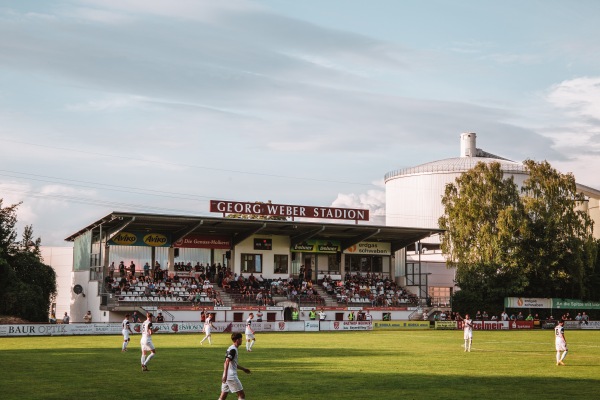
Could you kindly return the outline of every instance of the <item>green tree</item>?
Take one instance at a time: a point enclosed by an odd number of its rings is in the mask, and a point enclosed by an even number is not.
[[[546,162],[539,163],[529,160],[524,163],[529,175],[522,187],[520,192],[512,177],[505,178],[499,163],[481,164],[463,174],[453,183],[447,185],[442,201],[446,212],[439,220],[439,226],[446,231],[442,236],[442,249],[448,258],[448,267],[456,267],[456,284],[462,289],[454,295],[454,304],[459,311],[471,311],[475,308],[494,310],[501,308],[503,297],[512,296],[594,298],[598,291],[594,286],[598,276],[596,262],[599,244],[592,237],[593,222],[587,213],[577,206],[586,200],[581,193],[577,193],[574,177],[570,174],[562,174],[555,170]]]
[[[522,293],[527,283],[519,272],[519,265],[513,256],[520,245],[521,237],[525,224],[525,214],[519,195],[518,188],[512,176],[505,179],[499,163],[479,163],[472,169],[461,175],[455,182],[446,186],[442,202],[445,208],[445,214],[439,220],[439,226],[446,231],[442,236],[441,247],[447,258],[447,266],[456,268],[456,283],[462,290],[455,294],[454,303],[456,310],[464,312],[473,307],[489,310],[497,310],[504,296]]]
[[[48,315],[51,303],[56,294],[56,275],[54,270],[42,262],[40,250],[41,238],[34,239],[32,226],[25,227],[21,243],[16,241],[17,233],[15,228],[17,221],[16,210],[21,203],[2,208],[2,199],[0,199],[0,277],[0,314],[16,316],[35,322],[43,322],[48,320]]]
[[[597,247],[592,235],[593,222],[587,212],[576,206],[586,201],[583,194],[577,192],[575,179],[572,174],[561,174],[546,161],[539,163],[529,160],[524,163],[530,175],[522,187],[522,200],[528,217],[526,233],[523,239],[523,246],[519,256],[523,263],[529,284],[528,292],[530,296],[585,298],[590,298],[591,288],[586,284],[588,276],[594,274],[597,254]]]

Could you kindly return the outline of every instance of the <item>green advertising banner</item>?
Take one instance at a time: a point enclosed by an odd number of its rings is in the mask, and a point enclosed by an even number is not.
[[[336,253],[341,251],[341,242],[336,240],[306,240],[291,247],[291,252],[319,253]]]
[[[552,308],[561,309],[575,309],[596,310],[600,310],[600,302],[594,301],[587,301],[572,299],[566,299],[552,298]]]

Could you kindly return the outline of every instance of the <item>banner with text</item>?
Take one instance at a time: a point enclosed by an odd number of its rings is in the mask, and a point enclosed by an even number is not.
[[[171,238],[170,234],[140,232],[127,232],[123,231],[112,237],[108,242],[109,245],[118,246],[138,246],[161,247],[169,247],[171,244]]]
[[[552,308],[552,298],[536,298],[514,297],[505,297],[504,304],[505,308]]]
[[[361,242],[348,248],[343,251],[344,254],[374,255],[391,255],[391,243],[377,242]]]
[[[211,200],[210,203],[210,212],[216,212],[225,214],[230,213],[237,214],[290,217],[332,219],[337,219],[363,221],[369,221],[369,210],[365,209],[356,209],[325,207],[318,207],[298,205],[273,204],[269,203],[258,203]]]

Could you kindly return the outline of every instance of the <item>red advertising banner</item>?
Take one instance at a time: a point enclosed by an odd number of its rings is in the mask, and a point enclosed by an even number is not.
[[[265,203],[235,202],[231,201],[210,200],[210,212],[244,214],[250,214],[268,216],[296,217],[311,218],[352,220],[369,221],[369,210],[363,209],[334,208],[330,207],[317,207],[297,205],[289,205]]]
[[[534,321],[515,320],[517,321],[509,321],[509,328],[512,329],[520,329],[518,330],[525,329],[533,329],[534,327]]]
[[[231,249],[231,238],[224,236],[216,236],[194,235],[187,235],[182,239],[174,243],[173,247],[180,248],[198,248],[221,249]]]
[[[509,330],[509,321],[473,321],[473,330]],[[463,329],[463,321],[458,321],[457,325],[458,329]]]

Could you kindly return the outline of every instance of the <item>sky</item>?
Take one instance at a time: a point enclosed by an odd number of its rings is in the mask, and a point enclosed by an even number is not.
[[[30,224],[46,246],[69,246],[63,239],[113,211],[218,216],[209,212],[210,199],[370,209],[373,224],[385,221],[385,173],[459,155],[461,132],[476,132],[478,148],[512,160],[546,160],[560,172],[573,174],[578,182],[600,190],[600,23],[600,2],[592,0],[423,1],[369,0],[255,0],[66,0],[60,1],[0,0],[0,197],[4,207],[19,202],[19,229]]]

